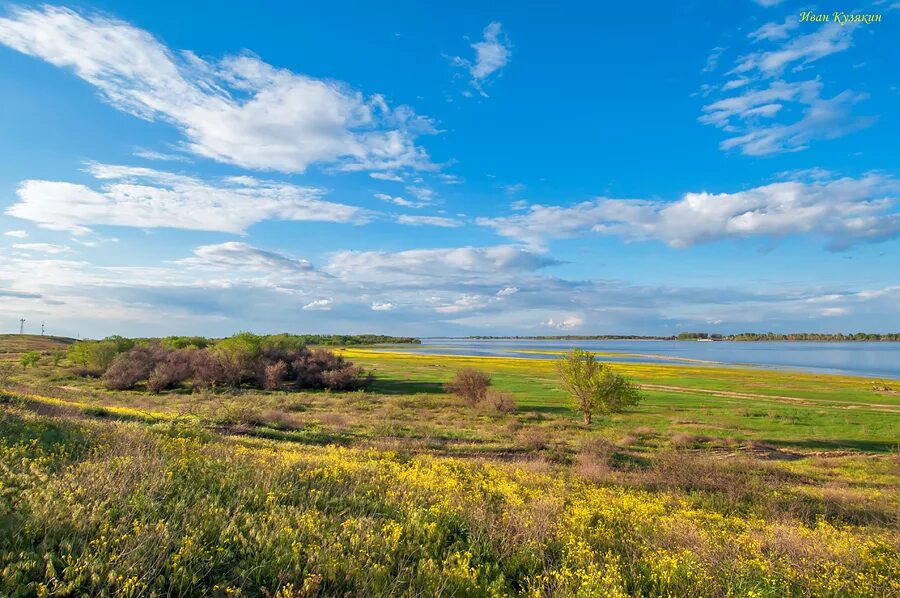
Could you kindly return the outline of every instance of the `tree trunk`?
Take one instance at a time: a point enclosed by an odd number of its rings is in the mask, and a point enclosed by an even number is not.
[[[591,423],[592,416],[590,412],[585,412],[583,415],[583,421],[585,425],[590,425]]]

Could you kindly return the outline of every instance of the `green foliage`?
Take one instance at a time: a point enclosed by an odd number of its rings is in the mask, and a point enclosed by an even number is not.
[[[31,351],[23,354],[20,358],[20,363],[23,368],[35,367],[39,364],[41,356],[39,352],[35,351]]]
[[[205,337],[197,336],[169,336],[160,340],[161,345],[166,348],[175,350],[193,348],[202,349],[212,344],[211,340]]]
[[[68,347],[67,356],[72,363],[95,369],[103,372],[109,367],[116,355],[125,352],[135,346],[136,342],[132,339],[125,338],[120,336],[111,336],[99,341],[80,341]]]
[[[579,349],[574,349],[557,362],[557,368],[562,384],[572,398],[575,409],[582,413],[585,424],[590,424],[593,414],[607,414],[621,411],[624,407],[637,404],[642,397],[637,387],[624,376],[615,372],[606,364],[597,361],[593,353]]]

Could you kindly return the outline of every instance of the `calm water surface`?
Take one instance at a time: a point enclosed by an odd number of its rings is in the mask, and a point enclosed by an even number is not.
[[[712,342],[633,340],[604,341],[522,340],[478,340],[446,338],[422,338],[422,345],[398,346],[391,349],[411,352],[453,354],[474,356],[483,355],[550,359],[559,357],[551,353],[576,347],[601,353],[616,354],[602,356],[602,360],[640,363],[691,363],[695,360],[716,364],[741,365],[800,370],[815,373],[834,373],[882,378],[900,379],[900,342]],[[522,353],[518,351],[538,351],[535,353]]]

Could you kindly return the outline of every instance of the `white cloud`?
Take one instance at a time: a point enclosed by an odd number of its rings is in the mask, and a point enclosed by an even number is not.
[[[85,16],[66,8],[45,6],[39,9],[14,8],[7,18],[0,18],[0,42],[20,52],[43,59],[55,66],[72,69],[77,76],[96,87],[104,100],[116,108],[146,120],[161,120],[175,125],[186,139],[182,149],[217,161],[254,169],[302,172],[312,163],[329,163],[341,169],[393,170],[399,168],[431,168],[427,153],[415,143],[417,135],[434,132],[433,124],[404,105],[392,109],[380,95],[366,96],[338,81],[318,79],[274,67],[249,54],[230,55],[216,62],[208,62],[189,52],[175,52],[162,44],[148,32],[116,19],[96,14]]]
[[[505,297],[510,296],[518,292],[520,290],[516,287],[506,287],[496,292],[496,297]]]
[[[458,56],[450,58],[453,64],[467,69],[471,78],[470,84],[476,89],[481,96],[487,97],[484,87],[494,75],[507,65],[511,57],[512,46],[507,38],[501,31],[502,25],[498,22],[490,22],[483,31],[483,40],[470,45],[475,51],[475,62]]]
[[[157,161],[161,161],[184,162],[189,163],[193,162],[191,159],[184,155],[175,153],[168,153],[142,148],[137,148],[133,153],[134,156],[148,160]]]
[[[799,26],[797,19],[793,17],[788,17],[782,24],[769,22],[748,34],[748,36],[753,42],[768,41],[772,41],[785,39],[789,37],[789,32]]]
[[[427,204],[420,202],[414,202],[406,199],[400,196],[393,196],[383,193],[378,193],[373,196],[377,199],[405,207],[414,208],[419,208]]]
[[[427,225],[448,228],[456,228],[464,225],[461,221],[451,218],[432,216],[424,216],[400,215],[397,219],[398,223],[407,225],[416,226]]]
[[[49,254],[59,254],[71,252],[71,248],[67,246],[44,243],[19,243],[13,245],[14,248],[25,251],[31,251]]]
[[[390,311],[394,309],[395,305],[389,302],[373,302],[371,305],[371,310],[376,311]]]
[[[816,80],[793,83],[789,83],[782,81],[774,81],[767,88],[756,90],[749,90],[743,94],[722,99],[711,103],[703,107],[704,115],[699,118],[700,122],[731,130],[737,129],[735,120],[744,121],[759,114],[755,110],[762,106],[782,106],[781,102],[795,101],[810,105],[817,98],[822,84]]]
[[[808,80],[792,82],[783,80],[785,73],[803,71],[812,63],[850,48],[855,27],[851,24],[843,27],[834,23],[827,23],[794,38],[790,35],[800,24],[793,15],[781,23],[769,22],[748,34],[753,43],[768,43],[769,47],[740,56],[728,74],[733,77],[718,86],[707,85],[709,94],[716,89],[723,94],[739,90],[736,94],[719,98],[704,106],[700,122],[713,125],[731,135],[719,144],[722,150],[736,149],[745,155],[762,156],[804,150],[815,140],[834,139],[869,126],[875,122],[876,118],[854,115],[851,107],[867,98],[866,94],[846,90],[830,98],[822,97],[823,84],[820,76]]]
[[[269,270],[305,273],[314,270],[312,264],[306,260],[293,258],[277,252],[266,251],[241,242],[225,242],[225,243],[201,246],[194,249],[194,257],[179,259],[174,263],[194,268],[230,270],[236,269]]]
[[[722,47],[714,47],[710,52],[707,58],[706,64],[703,69],[703,72],[709,72],[714,71],[717,67],[720,59],[726,48]]]
[[[583,318],[576,315],[570,315],[568,316],[564,316],[559,319],[550,318],[540,323],[544,326],[562,330],[570,330],[575,329],[583,325]]]
[[[776,6],[782,3],[785,0],[752,0],[756,3],[761,6],[766,8]]]
[[[150,228],[162,227],[240,233],[255,223],[272,219],[284,220],[365,223],[370,215],[360,208],[321,200],[324,190],[249,177],[232,177],[213,183],[190,177],[151,169],[90,163],[87,170],[102,183],[99,190],[80,184],[40,180],[29,180],[22,183],[17,191],[19,201],[6,210],[6,214],[34,222],[44,228],[69,231],[79,234],[86,233],[91,225],[113,225]]]
[[[307,311],[311,310],[326,311],[330,310],[333,302],[331,299],[317,299],[303,306],[302,309]]]
[[[757,72],[763,76],[772,77],[780,75],[787,67],[795,63],[800,63],[796,68],[801,68],[832,54],[846,50],[851,46],[854,27],[849,25],[843,27],[834,23],[829,23],[819,27],[813,32],[798,37],[773,50],[758,51],[741,57],[732,72],[737,73]]]
[[[404,181],[403,177],[395,173],[387,172],[372,172],[368,174],[372,178],[379,180],[383,180],[395,182],[402,182]]]
[[[850,110],[854,105],[867,98],[867,94],[845,91],[830,99],[816,98],[803,111],[803,116],[794,123],[751,127],[742,134],[723,140],[719,146],[723,149],[739,148],[742,153],[753,156],[763,156],[806,149],[813,140],[824,139],[834,139],[870,126],[876,122],[876,117],[854,117]],[[745,116],[765,116],[757,110],[748,112]],[[771,105],[777,111],[781,106]],[[775,112],[770,112],[767,116],[772,116]]]
[[[4,236],[16,238],[26,238],[29,236],[27,232],[23,230],[12,230],[4,232]]]
[[[659,240],[673,247],[684,247],[731,237],[777,237],[796,234],[812,234],[826,237],[831,248],[843,248],[865,241],[874,241],[900,236],[900,215],[897,211],[900,183],[894,178],[873,174],[857,179],[847,178],[806,182],[780,182],[733,193],[687,193],[679,201],[637,200],[601,198],[568,207],[533,205],[527,213],[497,218],[480,218],[475,222],[494,229],[498,234],[539,246],[548,239],[580,236],[591,233],[617,235],[633,240]]]
[[[428,281],[431,286],[437,279],[448,285],[457,285],[461,279],[471,282],[480,278],[495,278],[517,273],[530,272],[559,263],[553,259],[542,256],[524,249],[510,246],[497,246],[484,248],[468,247],[440,249],[418,249],[392,253],[369,251],[343,251],[332,255],[324,270],[342,279],[350,280],[404,283]]]

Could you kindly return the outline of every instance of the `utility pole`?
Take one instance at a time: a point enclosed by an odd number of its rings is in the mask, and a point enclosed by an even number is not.
[[[20,321],[20,335],[24,334],[24,324],[26,320],[25,318],[21,318]]]
[[[45,330],[44,322],[42,319],[41,326],[41,336],[44,336]]]

